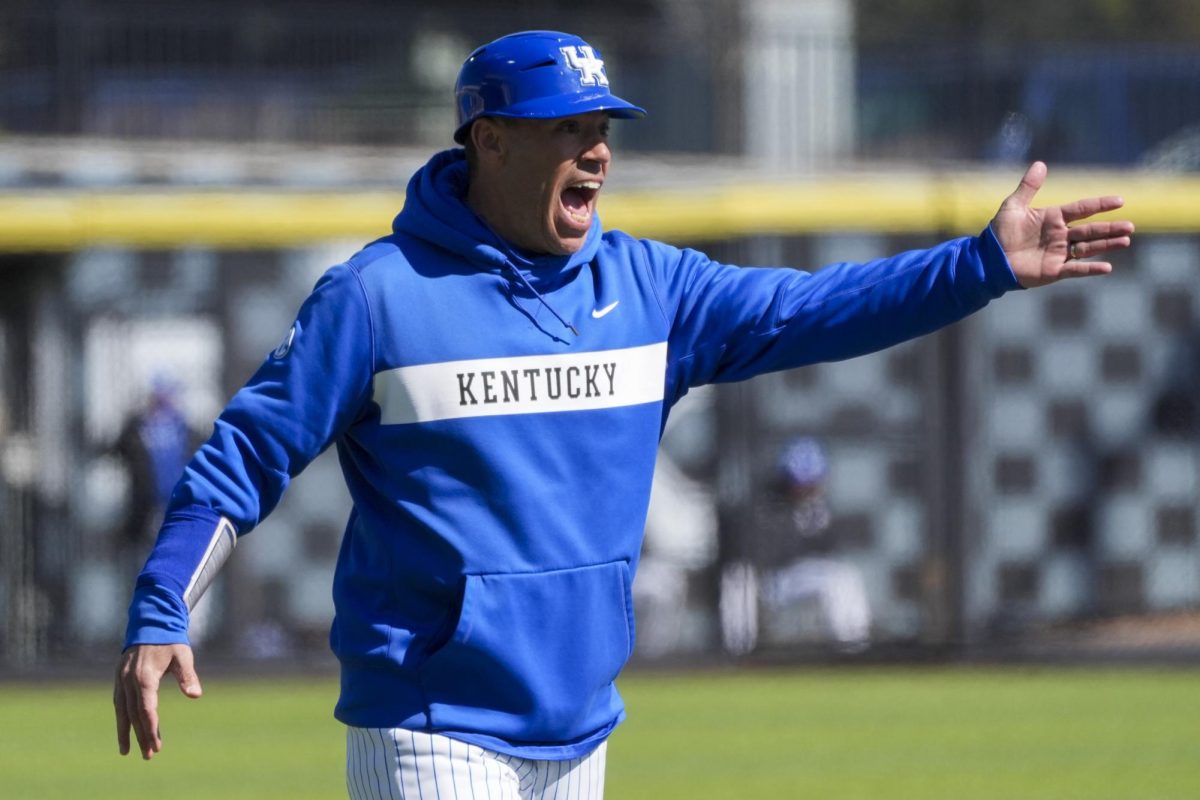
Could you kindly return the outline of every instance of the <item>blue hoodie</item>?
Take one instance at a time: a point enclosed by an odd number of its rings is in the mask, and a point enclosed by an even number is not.
[[[716,263],[700,253],[602,230],[597,216],[579,253],[529,258],[498,238],[464,203],[468,173],[461,149],[439,153],[413,177],[393,232],[326,272],[304,304],[288,337],[229,404],[176,487],[158,542],[137,582],[125,644],[186,642],[187,610],[182,598],[223,516],[243,536],[273,509],[292,477],[334,442],[353,502],[334,577],[335,618],[330,639],[343,671],[336,717],[351,726],[424,729],[525,758],[571,759],[595,748],[625,716],[614,681],[634,648],[631,582],[637,566],[658,440],[669,408],[692,387],[867,353],[937,329],[978,309],[1017,283],[992,232],[864,264],[838,264],[813,274],[791,269],[740,268]]]

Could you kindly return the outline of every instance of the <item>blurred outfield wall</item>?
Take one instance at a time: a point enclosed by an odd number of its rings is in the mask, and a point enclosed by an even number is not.
[[[738,537],[755,537],[782,444],[797,433],[821,436],[830,454],[829,486],[839,558],[864,577],[872,615],[872,646],[865,655],[1194,656],[1200,598],[1200,520],[1197,516],[1200,336],[1200,181],[1182,176],[1054,171],[1041,202],[1119,190],[1140,230],[1134,251],[1118,256],[1112,277],[1012,295],[948,331],[873,356],[774,375],[690,395],[666,436],[638,593],[641,658],[704,659],[720,653],[719,576]],[[4,665],[16,668],[116,651],[134,568],[118,547],[130,472],[108,447],[158,375],[181,383],[183,409],[201,431],[287,330],[298,304],[323,270],[387,228],[403,197],[396,191],[306,190],[239,186],[198,190],[43,190],[0,193],[0,609]],[[655,191],[633,183],[607,197],[601,210],[606,226],[702,249],[727,263],[814,268],[839,260],[864,260],[981,229],[1017,178],[1016,172],[846,173],[791,180],[738,179],[733,171],[715,183]],[[275,513],[247,539],[210,598],[201,636],[215,652],[286,661],[324,658],[332,567],[348,505],[335,460],[327,453],[296,481]],[[761,614],[758,645],[748,658],[823,658],[835,653],[813,602]],[[643,176],[655,167],[632,158],[619,168]]]

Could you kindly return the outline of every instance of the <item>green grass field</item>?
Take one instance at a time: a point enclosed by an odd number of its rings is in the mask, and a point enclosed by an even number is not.
[[[1200,670],[1037,670],[881,668],[630,675],[620,682],[631,716],[610,741],[608,798],[713,798],[1032,799],[1200,798]],[[211,676],[203,699],[189,702],[172,687],[162,700],[164,751],[151,762],[118,757],[108,685],[0,684],[0,796],[13,799],[92,798],[343,798],[343,730],[329,715],[337,687],[333,680],[236,680]]]

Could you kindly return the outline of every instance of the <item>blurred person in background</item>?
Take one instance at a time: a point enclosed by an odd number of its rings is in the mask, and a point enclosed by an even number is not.
[[[435,155],[412,179],[392,232],[323,275],[281,344],[229,404],[176,486],[154,549],[137,581],[113,691],[120,752],[129,752],[131,727],[145,760],[161,750],[156,691],[168,672],[190,698],[201,694],[188,637],[188,613],[243,536],[273,509],[291,479],[328,445],[336,444],[353,503],[333,581],[336,614],[330,639],[343,671],[336,717],[347,725],[347,788],[352,797],[480,796],[601,798],[607,739],[626,714],[614,682],[634,647],[631,582],[637,568],[659,436],[668,411],[690,388],[877,350],[951,324],[1010,290],[1111,271],[1111,264],[1081,260],[1130,245],[1130,222],[1074,223],[1122,204],[1112,196],[1041,209],[1030,206],[1047,170],[1036,162],[981,234],[863,264],[841,264],[816,272],[724,266],[699,253],[602,229],[596,207],[613,159],[608,137],[611,118],[640,118],[644,110],[610,93],[605,60],[588,42],[569,34],[537,30],[503,37],[471,53],[458,75],[456,147]]]
[[[109,451],[125,468],[128,479],[124,518],[117,531],[116,555],[117,565],[123,580],[131,580],[137,576],[152,546],[170,500],[172,491],[184,468],[203,439],[189,424],[180,406],[183,384],[165,372],[158,372],[150,381],[144,402],[129,414]],[[188,630],[193,641],[204,640],[210,631],[213,619],[213,602],[211,597],[208,602],[193,609]]]
[[[871,614],[864,581],[860,570],[851,562],[837,557],[841,547],[834,534],[827,488],[828,462],[826,450],[817,438],[801,437],[790,443],[781,456],[779,464],[780,480],[787,510],[783,538],[795,548],[774,563],[783,565],[769,575],[763,594],[766,605],[772,612],[778,612],[795,603],[813,599],[817,602],[826,631],[842,650],[853,652],[865,649],[869,641]]]
[[[158,373],[151,380],[144,403],[129,414],[110,450],[126,469],[129,485],[123,523],[120,527],[118,548],[122,569],[131,578],[136,575],[152,545],[175,485],[201,439],[190,427],[179,405],[180,383],[165,373]]]
[[[730,539],[736,553],[721,575],[720,613],[723,645],[731,655],[745,655],[759,645],[760,629],[796,608],[815,603],[822,635],[844,653],[860,652],[869,645],[871,613],[862,573],[853,563],[837,556],[841,546],[836,540],[827,490],[828,458],[824,445],[816,437],[802,436],[788,441],[777,460],[775,479],[765,503],[756,510],[754,528]]]

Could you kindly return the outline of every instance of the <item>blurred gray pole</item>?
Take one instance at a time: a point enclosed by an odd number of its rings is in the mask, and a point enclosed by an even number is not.
[[[4,373],[0,385],[5,392],[4,404],[7,415],[0,433],[0,489],[3,493],[0,522],[0,666],[29,666],[36,655],[36,641],[31,621],[33,608],[32,539],[35,445],[29,432],[33,391],[30,377],[33,348],[34,313],[31,298],[33,294],[31,272],[8,264],[0,264],[0,316],[4,317],[6,345],[0,368]]]
[[[921,348],[925,389],[923,393],[926,465],[923,492],[927,502],[929,525],[927,554],[920,579],[921,599],[924,615],[923,643],[950,654],[959,653],[965,646],[965,606],[964,579],[967,527],[965,507],[966,471],[964,426],[966,422],[963,359],[963,322],[932,334],[926,347]]]
[[[744,24],[743,65],[745,153],[773,170],[798,171],[834,166],[854,154],[855,122],[853,7],[851,0],[750,0],[743,5]]]
[[[749,526],[753,524],[752,504],[760,487],[755,486],[755,454],[763,449],[765,432],[763,421],[756,402],[759,393],[752,381],[718,385],[715,395],[717,461],[716,476],[716,494],[718,521],[718,545],[716,569],[713,578],[713,618],[718,621],[716,641],[720,643],[720,592],[721,574],[735,553],[745,552],[745,548],[733,543],[736,538],[749,535]],[[782,264],[782,243],[780,237],[755,237],[745,242],[736,255],[739,262],[748,265]]]

